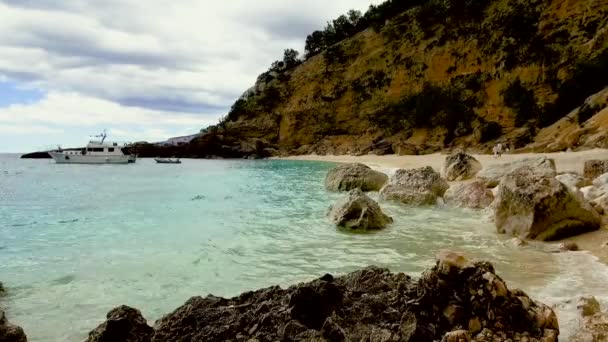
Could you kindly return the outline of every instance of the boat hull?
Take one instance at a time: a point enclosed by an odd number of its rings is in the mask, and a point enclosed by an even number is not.
[[[66,154],[59,152],[48,152],[57,164],[123,164],[134,163],[135,161],[134,157],[127,155],[121,155],[103,156],[72,154]]]

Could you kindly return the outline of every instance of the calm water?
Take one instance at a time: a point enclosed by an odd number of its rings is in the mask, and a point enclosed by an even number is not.
[[[324,191],[323,179],[331,164],[293,161],[252,161],[186,160],[180,165],[159,165],[150,160],[138,160],[137,164],[124,166],[57,165],[47,160],[19,160],[15,155],[0,155],[0,279],[9,290],[1,304],[12,321],[21,325],[32,342],[65,341],[82,341],[88,332],[100,323],[111,308],[124,303],[139,308],[150,322],[180,305],[191,296],[209,294],[231,296],[250,289],[277,284],[287,285],[329,273],[342,273],[373,264],[416,275],[433,264],[433,255],[441,248],[456,248],[473,257],[491,259],[510,287],[520,287],[536,298],[557,306],[564,337],[575,323],[573,305],[565,302],[581,294],[593,294],[604,300],[608,269],[585,252],[554,254],[510,247],[496,234],[481,212],[435,208],[411,208],[389,203],[381,204],[396,222],[384,231],[367,234],[354,234],[336,230],[324,218],[329,204],[341,195]]]

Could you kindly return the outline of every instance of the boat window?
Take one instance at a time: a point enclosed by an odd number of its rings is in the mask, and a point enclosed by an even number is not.
[[[113,146],[117,146],[119,145],[115,142],[114,144],[113,142]]]
[[[113,152],[116,150],[113,148],[108,148],[108,152]]]

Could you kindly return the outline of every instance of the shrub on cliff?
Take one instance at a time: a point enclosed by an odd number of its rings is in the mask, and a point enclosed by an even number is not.
[[[515,114],[515,118],[514,122],[516,127],[521,127],[529,121],[538,119],[540,112],[535,96],[532,90],[525,87],[519,78],[517,78],[501,91],[505,105],[511,108]]]

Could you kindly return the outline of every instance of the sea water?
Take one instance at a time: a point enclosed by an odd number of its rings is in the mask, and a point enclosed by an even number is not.
[[[415,276],[434,264],[434,254],[441,249],[459,249],[472,258],[491,260],[510,288],[521,288],[534,298],[555,306],[559,315],[563,338],[571,333],[576,324],[575,299],[581,295],[597,295],[603,302],[608,278],[607,268],[585,252],[551,254],[531,248],[516,248],[505,242],[507,238],[498,236],[483,211],[437,208],[414,208],[392,203],[382,203],[382,207],[395,221],[388,229],[371,233],[353,233],[337,229],[325,219],[328,206],[342,195],[324,190],[323,179],[333,165],[328,163],[272,160],[253,161],[237,160],[184,160],[182,165],[155,164],[153,160],[141,159],[132,165],[58,165],[49,160],[22,160],[14,155],[0,155],[0,280],[8,290],[0,302],[11,321],[22,326],[31,342],[83,341],[89,331],[102,322],[111,308],[124,304],[139,308],[150,323],[179,306],[191,296],[202,295],[234,296],[243,291],[279,284],[284,286],[318,277],[326,273],[341,274],[370,265],[378,265]]]

